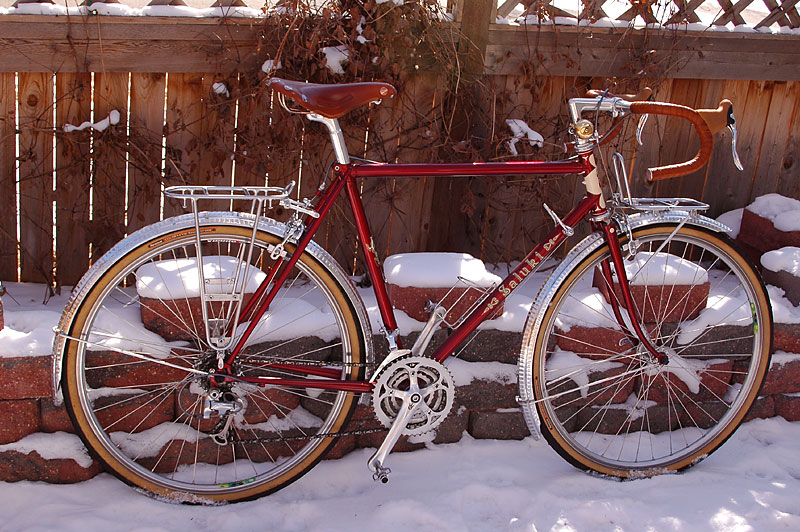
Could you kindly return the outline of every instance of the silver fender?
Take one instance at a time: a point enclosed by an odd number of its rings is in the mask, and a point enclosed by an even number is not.
[[[187,214],[164,220],[146,227],[130,235],[118,243],[98,260],[86,273],[75,287],[66,305],[56,331],[53,347],[53,366],[52,371],[54,395],[58,396],[62,374],[62,360],[66,339],[60,332],[69,332],[81,303],[107,269],[121,258],[146,242],[179,229],[195,230],[194,214]],[[371,325],[363,302],[348,275],[329,253],[313,241],[305,249],[309,254],[327,268],[342,287],[345,294],[353,306],[364,335],[367,362],[372,363],[374,359]],[[245,213],[225,212],[204,212],[199,214],[201,226],[223,224],[252,228],[254,216]],[[275,235],[282,240],[287,229],[284,224],[268,218],[259,218],[259,230]]]
[[[540,436],[540,420],[535,407],[535,399],[533,392],[533,381],[534,345],[546,311],[550,304],[557,288],[574,268],[585,258],[605,243],[600,233],[592,233],[572,248],[565,258],[555,269],[542,287],[529,312],[524,328],[521,348],[518,361],[518,378],[519,394],[518,401],[521,406],[527,424],[534,438],[538,440]],[[645,226],[663,223],[682,223],[686,225],[702,227],[717,232],[729,232],[730,228],[710,218],[683,211],[668,211],[657,213],[643,213],[630,216],[626,225],[621,226],[620,232]]]

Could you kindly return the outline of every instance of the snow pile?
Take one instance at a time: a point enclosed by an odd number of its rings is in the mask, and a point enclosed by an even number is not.
[[[262,65],[261,69],[265,73],[269,75],[283,67],[279,59],[277,62],[271,59],[267,59]]]
[[[731,229],[726,233],[732,238],[737,238],[741,228],[741,222],[744,209],[740,208],[722,214],[715,220]]]
[[[761,264],[767,269],[774,272],[784,271],[794,276],[800,277],[800,248],[791,246],[788,246],[780,249],[769,251],[761,256]]]
[[[92,460],[82,442],[78,436],[64,432],[54,433],[34,433],[27,436],[18,441],[7,444],[0,445],[0,453],[8,451],[15,451],[25,455],[35,452],[45,460],[64,459],[71,459],[84,468],[89,468],[92,464]]]
[[[487,271],[482,261],[464,253],[435,253],[416,253],[398,254],[390,256],[384,261],[384,271],[387,282],[402,287],[439,288],[448,288],[455,285],[461,279],[471,285],[486,288],[494,286],[501,282],[501,278]]]
[[[336,45],[338,46],[325,47],[321,50],[324,54],[326,58],[326,64],[329,70],[330,70],[335,74],[344,74],[343,63],[347,62],[349,58],[349,49],[344,45]]]
[[[706,283],[708,279],[708,274],[703,268],[692,262],[675,255],[664,253],[638,252],[633,261],[625,261],[626,274],[631,285],[697,285]]]
[[[136,271],[136,288],[139,295],[145,298],[171,300],[196,297],[200,296],[199,276],[196,257],[178,259],[171,259],[145,264]],[[228,256],[204,256],[203,261],[203,275],[206,281],[205,293],[218,294],[232,293],[234,280],[239,267],[239,287],[247,269],[247,279],[244,292],[253,294],[267,274],[254,266],[241,262],[237,258]]]
[[[773,313],[773,319],[775,323],[797,324],[800,323],[800,308],[793,305],[785,296],[785,291],[778,287],[768,284],[767,288]]]
[[[501,441],[464,438],[459,443],[435,446],[412,453],[390,454],[391,480],[386,486],[374,482],[364,466],[373,449],[361,449],[339,460],[323,461],[302,479],[263,499],[231,505],[210,507],[173,505],[147,498],[107,473],[75,485],[56,485],[34,482],[0,484],[4,513],[4,527],[9,530],[58,530],[62,532],[156,530],[217,531],[221,529],[287,531],[328,531],[379,530],[383,532],[430,531],[443,532],[660,530],[799,530],[800,522],[796,493],[800,492],[800,466],[797,461],[797,443],[800,439],[800,425],[775,418],[745,423],[716,454],[684,473],[626,482],[616,482],[576,470],[552,451],[544,440]]]
[[[795,231],[800,231],[800,201],[774,193],[770,193],[759,197],[746,208],[756,214],[771,221],[777,230],[786,232]]]
[[[120,119],[120,112],[117,110],[112,110],[106,118],[96,123],[93,123],[88,121],[84,122],[79,126],[75,126],[70,124],[66,124],[62,126],[63,131],[68,133],[76,131],[80,131],[89,128],[95,129],[97,131],[103,131],[109,127],[109,125],[115,125],[119,123]]]
[[[516,143],[527,136],[530,146],[542,147],[544,142],[543,136],[529,127],[523,120],[517,119],[507,119],[506,122],[513,134],[513,138],[508,141],[508,148],[514,156],[518,155]]]

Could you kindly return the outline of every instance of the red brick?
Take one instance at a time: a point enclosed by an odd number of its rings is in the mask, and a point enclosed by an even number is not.
[[[203,325],[201,301],[199,297],[184,299],[164,300],[141,297],[140,302],[142,320],[146,328],[168,340],[193,340],[198,336],[205,339],[205,329]],[[208,307],[208,316],[220,316],[226,313],[229,303],[219,301],[211,303]],[[245,294],[243,305],[247,305],[253,294]]]
[[[40,406],[41,420],[41,431],[50,433],[55,432],[62,432],[75,433],[75,431],[64,404],[56,405],[52,399],[41,399],[39,402]]]
[[[596,359],[604,359],[630,349],[630,344],[625,333],[618,329],[594,327],[586,327],[574,325],[567,331],[557,330],[557,344],[562,350],[580,354],[585,358]]]
[[[89,384],[92,388],[110,387],[141,386],[181,380],[187,376],[188,371],[168,366],[139,360],[124,354],[112,351],[90,351],[87,356],[86,365],[86,377]],[[180,358],[178,351],[174,351],[175,357],[165,357],[164,361],[181,366],[191,367],[190,363]]]
[[[780,353],[773,355],[771,367],[767,374],[766,379],[761,391],[762,395],[775,395],[785,393],[789,393],[800,392],[800,356],[794,356]]]
[[[700,402],[717,400],[725,396],[732,377],[734,365],[732,360],[716,360],[705,369],[699,372],[701,381],[698,393],[692,393],[685,382],[673,373],[665,370],[659,374],[651,376],[643,375],[640,379],[638,391],[639,396],[658,403],[663,404],[668,402],[668,395],[667,382],[674,401],[687,402]]]
[[[39,481],[58,484],[63,484],[81,482],[89,479],[102,472],[102,466],[97,462],[93,461],[90,467],[84,468],[72,459],[44,459],[37,452],[33,451],[27,454],[15,451],[0,452],[0,480],[7,482],[14,482],[26,480],[31,481]]]
[[[760,255],[766,252],[788,246],[800,247],[800,231],[796,231],[786,232],[776,229],[771,221],[756,214],[745,207],[742,217],[741,228],[736,240],[746,245],[747,250],[756,250],[759,256],[753,257],[756,264],[760,264]]]
[[[765,419],[773,417],[776,415],[775,408],[775,403],[774,396],[759,396],[744,419],[745,422],[755,419]]]
[[[789,421],[800,421],[800,394],[795,394],[789,395],[781,394],[773,396],[775,405],[775,414],[780,416]]]
[[[624,403],[634,390],[635,379],[625,379],[621,382],[613,378],[630,370],[626,365],[618,364],[617,366],[599,371],[594,371],[589,373],[590,382],[605,381],[599,384],[590,385],[583,395],[580,390],[575,390],[576,382],[570,379],[562,379],[558,385],[549,387],[549,394],[554,395],[563,394],[552,401],[556,406],[579,407],[591,404],[595,405],[609,403]],[[496,407],[518,406],[516,405],[497,405]],[[569,389],[574,391],[568,393]]]
[[[676,322],[696,318],[701,310],[705,308],[710,286],[709,282],[701,284],[691,285],[670,285],[666,286],[654,285],[649,286],[637,285],[630,285],[631,294],[636,308],[645,315],[640,317],[642,321],[650,323],[661,322]],[[611,302],[612,298],[611,294],[599,268],[594,271],[593,286],[600,290],[607,302]],[[627,308],[623,299],[620,284],[613,282],[613,291],[622,308]],[[666,308],[671,309],[666,316],[662,316],[660,312]]]
[[[666,405],[656,405],[635,411],[624,404],[617,408],[602,408],[594,406],[582,409],[578,412],[576,430],[597,432],[603,434],[623,434],[643,431],[655,434],[670,430],[674,430],[677,426],[677,419],[674,413],[670,414],[670,408]]]
[[[482,439],[520,440],[531,434],[520,409],[510,410],[504,411],[492,410],[471,412],[469,419],[469,434],[475,438]]]
[[[509,383],[476,379],[466,385],[457,386],[455,396],[457,405],[462,405],[470,410],[519,407],[516,401],[518,391],[517,382]]]
[[[5,444],[17,441],[30,434],[39,431],[40,423],[39,407],[37,401],[33,400],[19,400],[9,401],[5,400],[0,402],[0,434],[0,444]]]
[[[783,351],[791,353],[800,353],[800,324],[792,324],[776,323],[774,327],[774,347],[775,351]]]
[[[48,356],[41,356],[37,357],[16,357],[0,358],[0,400],[9,399],[27,399],[48,398],[52,396],[52,358]]]
[[[448,323],[453,323],[461,317],[483,294],[480,290],[468,287],[462,288],[434,288],[402,287],[389,283],[388,288],[389,295],[395,308],[403,311],[412,318],[419,321],[427,321],[431,313],[425,310],[428,301],[439,303],[445,308],[450,309],[445,319]],[[502,301],[492,312],[493,317],[501,317],[503,310]]]

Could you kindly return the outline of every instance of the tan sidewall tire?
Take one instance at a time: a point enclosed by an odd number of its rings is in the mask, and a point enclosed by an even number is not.
[[[580,453],[569,444],[553,426],[554,422],[543,405],[537,403],[537,409],[541,422],[542,433],[558,453],[574,465],[582,469],[590,469],[605,475],[626,478],[656,475],[666,470],[678,471],[693,465],[718,448],[738,427],[757,398],[769,366],[772,340],[772,329],[771,308],[762,281],[747,259],[732,245],[727,237],[720,238],[718,234],[692,226],[684,226],[678,234],[692,236],[711,243],[729,254],[738,264],[752,285],[759,303],[766,312],[761,314],[766,316],[759,325],[763,329],[762,342],[762,356],[759,366],[753,369],[758,372],[757,379],[746,397],[742,407],[723,430],[699,450],[684,458],[654,470],[621,470],[599,463]],[[541,377],[539,373],[540,358],[545,350],[542,347],[546,330],[545,324],[550,323],[558,301],[567,295],[568,289],[573,281],[584,273],[586,267],[608,251],[608,246],[604,244],[584,259],[562,282],[547,309],[535,345],[535,353],[533,371],[533,389],[536,399],[542,397],[541,384]],[[667,234],[662,225],[652,225],[633,230],[635,238],[662,233]],[[628,237],[622,237],[620,241],[625,242]]]
[[[62,385],[68,411],[85,444],[105,466],[108,470],[127,483],[157,495],[177,499],[183,502],[200,502],[204,500],[234,502],[256,498],[275,491],[298,479],[320,461],[337,440],[336,438],[323,438],[321,444],[299,463],[287,472],[269,482],[221,494],[204,494],[196,501],[182,493],[166,488],[138,475],[113,456],[94,433],[83,409],[78,391],[78,342],[68,341],[65,351]],[[119,259],[106,271],[89,291],[79,307],[68,335],[72,337],[79,335],[93,307],[109,282],[113,281],[119,273],[144,255],[162,246],[173,246],[185,239],[194,238],[194,230],[179,229],[172,233],[155,237]],[[306,252],[299,260],[316,273],[331,292],[339,305],[351,337],[352,353],[352,362],[361,363],[365,349],[363,334],[351,303],[328,270]],[[356,405],[355,393],[348,393],[345,398],[341,412],[329,432],[338,432],[345,427]],[[216,236],[228,234],[248,238],[252,235],[252,229],[240,226],[210,225],[202,229],[213,229]],[[259,231],[257,240],[274,245],[282,240],[271,234]],[[363,368],[354,366],[347,377],[351,380],[363,379]],[[287,244],[286,249],[290,253],[294,250]]]

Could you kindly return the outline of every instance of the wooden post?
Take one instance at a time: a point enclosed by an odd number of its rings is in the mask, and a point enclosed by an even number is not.
[[[0,280],[17,281],[17,247],[16,182],[16,121],[15,88],[15,72],[0,73]]]
[[[52,230],[53,168],[52,158],[53,142],[53,75],[49,73],[20,73],[18,88],[19,103],[20,151],[19,175],[20,207],[21,272],[21,281],[51,283],[53,267],[53,234]]]

